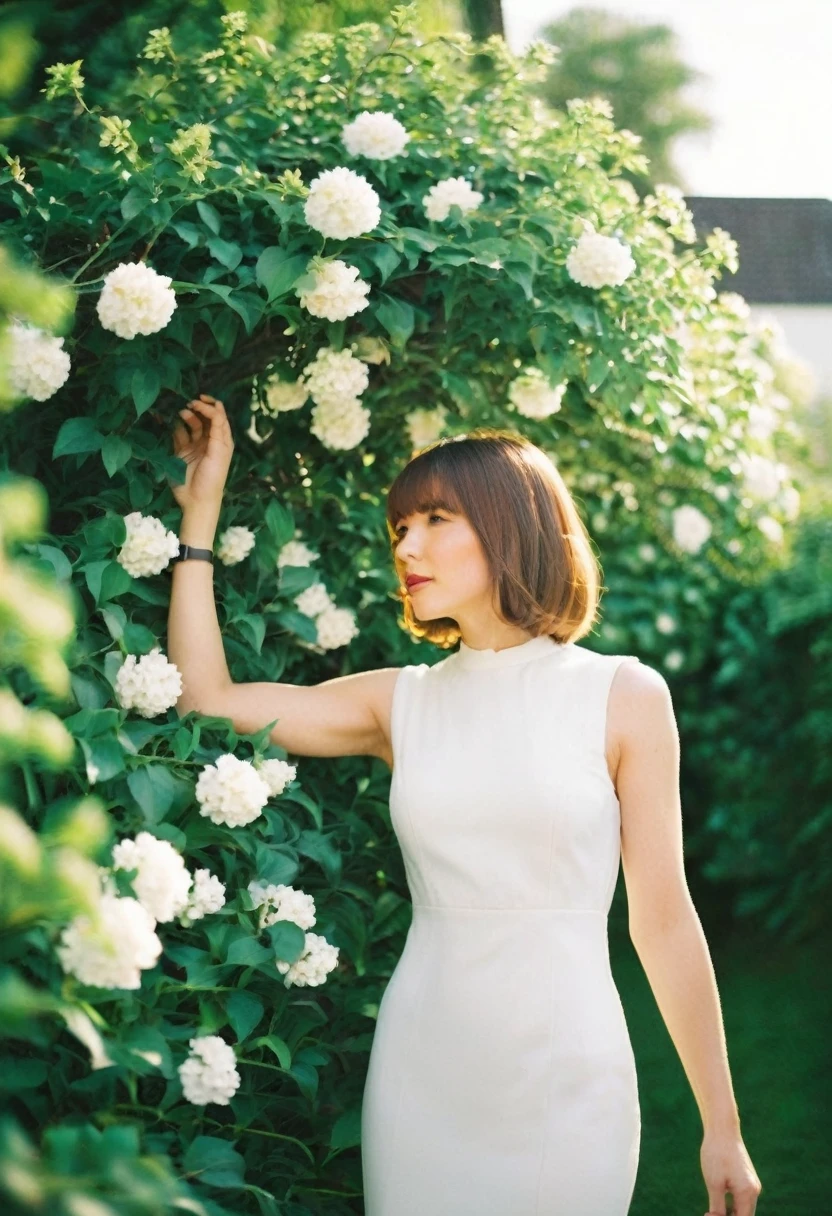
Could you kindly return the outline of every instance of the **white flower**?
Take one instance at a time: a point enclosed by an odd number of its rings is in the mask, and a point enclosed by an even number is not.
[[[683,666],[684,660],[684,653],[677,648],[668,652],[664,658],[664,664],[667,669],[673,671],[679,670]]]
[[[92,785],[96,783],[100,774],[100,768],[91,761],[87,761],[86,766],[86,773],[88,782]]]
[[[510,384],[508,392],[509,399],[521,415],[533,419],[543,419],[560,410],[563,396],[567,387],[567,382],[562,382],[554,388],[540,369],[532,367],[527,369]]]
[[[255,532],[245,526],[233,526],[226,529],[220,536],[217,551],[218,559],[228,566],[237,564],[247,556],[255,544]]]
[[[739,457],[744,483],[744,488],[753,498],[763,501],[770,501],[778,495],[781,485],[780,469],[775,462],[758,454],[741,453]]]
[[[226,901],[226,889],[223,883],[207,869],[197,869],[193,876],[193,887],[186,907],[180,917],[181,923],[188,925],[192,922],[218,911],[223,907]]]
[[[311,182],[304,206],[304,214],[308,224],[324,236],[341,240],[362,235],[374,229],[380,221],[381,213],[378,194],[363,176],[348,168],[342,166],[324,171]]]
[[[319,405],[340,401],[346,398],[358,398],[369,384],[369,370],[365,363],[353,355],[349,349],[338,351],[331,347],[325,347],[318,350],[314,359],[304,370],[303,377],[307,389],[314,402]]]
[[[418,408],[409,412],[405,417],[409,441],[413,449],[423,448],[439,439],[444,429],[448,413],[446,407],[439,405],[432,409]]]
[[[362,406],[358,398],[329,399],[313,408],[310,430],[329,450],[352,450],[365,438],[369,431],[371,416],[369,410]]]
[[[648,543],[644,543],[639,546],[638,550],[638,554],[642,561],[647,562],[652,562],[656,560],[657,554],[655,546]]]
[[[178,303],[169,276],[161,275],[142,262],[120,264],[107,274],[97,304],[97,312],[103,327],[126,339],[133,339],[137,334],[148,335],[163,329],[169,322]]]
[[[155,922],[152,916],[136,899],[129,897],[122,898],[105,891],[100,895],[96,916],[80,915],[63,929],[57,951],[63,970],[75,976],[81,983],[102,988],[136,989],[141,985],[141,971],[155,966],[163,947],[155,931]]]
[[[308,389],[301,376],[294,381],[285,381],[274,375],[267,380],[265,386],[265,403],[262,407],[264,412],[272,416],[301,408],[309,397]]]
[[[299,540],[289,540],[280,550],[277,560],[277,567],[281,568],[285,566],[305,567],[310,565],[312,561],[317,560],[320,555]]]
[[[333,322],[344,320],[367,307],[370,285],[360,278],[357,268],[349,266],[342,260],[335,259],[325,263],[316,270],[310,270],[315,276],[314,286],[310,289],[297,288],[296,293],[299,297],[301,306],[313,315]]]
[[[12,390],[17,396],[43,401],[51,397],[67,380],[70,370],[70,357],[62,348],[64,339],[49,334],[34,326],[13,322],[7,331],[9,346],[8,378]]]
[[[158,574],[166,568],[179,551],[179,539],[173,531],[168,530],[158,518],[151,516],[143,516],[138,510],[125,515],[126,539],[115,560],[134,578]]]
[[[214,764],[205,766],[196,783],[195,796],[200,805],[200,814],[208,818],[215,824],[224,824],[230,827],[244,826],[259,817],[270,795],[269,785],[256,771],[251,761],[239,759],[232,754],[226,753],[218,757]]]
[[[136,709],[141,716],[149,718],[164,712],[176,704],[182,692],[182,677],[176,665],[169,662],[158,646],[137,660],[136,655],[128,655],[116,677],[116,694],[121,708]]]
[[[132,882],[134,894],[142,906],[159,922],[171,921],[183,911],[188,902],[192,879],[179,852],[167,841],[156,838],[144,830],[133,839],[124,839],[113,847],[113,868],[138,871]]]
[[[422,202],[428,220],[443,221],[449,216],[451,205],[457,205],[465,215],[476,210],[483,201],[484,197],[482,193],[474,190],[466,179],[460,176],[441,180],[432,186],[422,198]]]
[[[323,582],[317,582],[308,587],[295,598],[295,603],[301,613],[313,619],[328,608],[332,606],[333,602]]]
[[[769,405],[753,404],[748,409],[748,425],[747,429],[748,435],[752,438],[764,441],[771,436],[777,425],[777,414]]]
[[[572,279],[582,285],[594,288],[606,286],[620,286],[636,268],[628,246],[615,238],[604,236],[592,230],[586,230],[566,258],[566,271]]]
[[[782,543],[784,532],[781,524],[774,518],[768,515],[760,517],[757,521],[757,525],[759,529],[768,540],[775,544]]]
[[[392,114],[381,111],[371,111],[364,110],[350,123],[342,128],[342,140],[348,152],[352,155],[363,155],[369,159],[388,160],[401,154],[410,137],[405,128]]]
[[[673,515],[673,533],[676,544],[685,551],[691,553],[698,552],[711,535],[712,527],[711,523],[699,509],[692,505],[686,504],[674,510]]]
[[[355,620],[355,614],[349,609],[333,607],[326,610],[316,618],[317,630],[317,643],[325,649],[334,649],[348,644],[359,632]]]
[[[798,516],[800,512],[801,498],[800,492],[794,486],[790,485],[784,488],[781,495],[782,510],[787,520],[794,521]]]
[[[276,962],[277,969],[285,976],[284,986],[316,986],[325,982],[326,976],[337,966],[339,949],[328,943],[322,935],[306,932],[304,951],[298,960],[291,964],[280,960]]]
[[[277,758],[261,760],[256,766],[256,770],[265,781],[269,788],[270,796],[275,797],[282,794],[287,785],[296,778],[297,767]]]
[[[663,634],[668,634],[674,632],[676,628],[676,620],[670,613],[661,613],[656,617],[655,624],[657,631]]]
[[[261,909],[259,925],[261,929],[282,920],[292,921],[305,930],[311,928],[316,922],[316,910],[313,897],[286,884],[267,884],[257,881],[249,883],[248,890],[255,906]]]
[[[190,1056],[178,1067],[178,1073],[186,1100],[196,1105],[217,1104],[227,1106],[240,1084],[241,1079],[236,1066],[236,1058],[233,1048],[217,1035],[208,1035],[190,1039]]]

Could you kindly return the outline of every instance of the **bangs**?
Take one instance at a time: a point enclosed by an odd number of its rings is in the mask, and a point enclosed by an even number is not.
[[[435,458],[435,449],[411,461],[396,478],[388,494],[386,510],[391,543],[396,541],[395,528],[402,519],[417,513],[442,510],[457,514],[466,514],[457,491],[453,488],[452,479],[449,473],[441,467],[441,461]]]

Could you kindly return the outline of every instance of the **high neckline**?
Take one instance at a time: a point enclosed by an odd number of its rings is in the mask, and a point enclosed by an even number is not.
[[[456,666],[468,669],[500,668],[517,665],[564,649],[565,644],[558,642],[549,635],[539,635],[529,639],[522,643],[497,650],[491,648],[477,649],[468,646],[460,639],[459,648],[455,656]]]

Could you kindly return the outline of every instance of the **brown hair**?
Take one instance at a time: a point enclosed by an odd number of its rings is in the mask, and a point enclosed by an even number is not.
[[[395,530],[400,519],[417,512],[443,509],[465,516],[480,539],[495,583],[501,618],[535,635],[548,634],[560,642],[574,641],[590,632],[598,611],[601,572],[586,529],[562,477],[543,451],[520,433],[483,426],[465,434],[443,438],[417,452],[397,476],[388,491],[386,515],[391,548],[399,542]],[[394,556],[407,631],[449,649],[462,635],[452,617],[421,621],[415,616],[403,577],[403,564]]]

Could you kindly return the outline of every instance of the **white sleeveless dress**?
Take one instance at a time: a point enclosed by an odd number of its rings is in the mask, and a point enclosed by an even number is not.
[[[625,655],[606,656],[543,636],[500,651],[466,647],[436,663],[405,666],[398,675],[391,710],[392,753],[391,816],[405,866],[414,913],[402,955],[382,996],[361,1107],[365,1216],[626,1216],[634,1192],[641,1128],[636,1069],[624,1013],[609,965],[607,919],[620,864],[620,808],[605,760],[606,707],[613,676]]]

